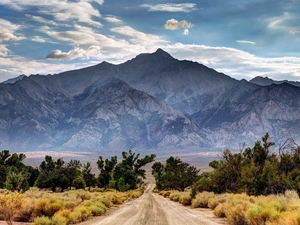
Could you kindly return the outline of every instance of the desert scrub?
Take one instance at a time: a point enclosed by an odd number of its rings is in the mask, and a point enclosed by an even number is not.
[[[208,203],[209,199],[214,197],[216,195],[212,192],[200,192],[202,193],[198,193],[195,197],[196,198],[192,200],[191,207],[194,208],[208,208]]]
[[[75,212],[79,213],[80,214],[80,218],[76,218],[80,220],[78,221],[84,221],[88,219],[88,218],[92,216],[92,212],[91,211],[88,207],[84,206],[79,206],[75,208],[74,211]]]
[[[191,193],[189,192],[183,192],[180,196],[179,203],[181,203],[183,205],[191,205],[192,198],[191,197]]]
[[[51,223],[52,223],[50,218],[45,216],[39,216],[41,217],[36,217],[33,221],[33,225],[51,225]]]
[[[0,194],[0,215],[7,223],[7,224],[11,225],[13,224],[12,221],[13,217],[18,213],[24,208],[24,198],[23,194],[12,192],[6,192],[8,193]]]
[[[180,198],[180,194],[181,195],[179,191],[172,191],[168,197],[169,199],[173,201],[178,202]]]
[[[67,225],[68,221],[69,220],[65,217],[57,214],[55,215],[51,218],[51,225]]]
[[[51,193],[34,189],[26,192],[18,199],[22,199],[22,207],[14,217],[19,221],[26,222],[34,222],[34,224],[46,224],[50,218],[52,225],[59,224],[74,224],[88,219],[89,217],[103,215],[107,210],[109,208],[116,204],[121,204],[126,201],[141,196],[143,190],[133,190],[121,193],[116,191],[104,192],[91,192],[83,190],[73,190],[60,193]],[[5,192],[7,196],[10,196],[10,192]],[[0,196],[4,196],[3,191]],[[8,208],[4,204],[4,208]],[[10,199],[5,197],[6,200]],[[1,208],[0,213],[2,213]]]
[[[160,191],[162,192],[158,193],[164,197],[169,197],[169,196],[171,193],[171,191]]]

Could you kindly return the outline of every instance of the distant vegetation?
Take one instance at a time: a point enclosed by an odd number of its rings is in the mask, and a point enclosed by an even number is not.
[[[300,202],[299,198],[300,188],[300,146],[296,145],[293,140],[288,140],[280,147],[278,153],[271,151],[271,147],[275,144],[269,140],[268,132],[261,140],[256,142],[252,148],[243,149],[237,153],[233,153],[228,149],[223,152],[222,159],[218,161],[213,161],[209,164],[212,170],[198,175],[197,170],[179,159],[172,157],[166,161],[165,165],[155,163],[152,168],[153,173],[156,179],[157,188],[160,194],[184,205],[190,205],[195,208],[198,207],[210,208],[214,210],[215,215],[219,217],[227,217],[230,223],[234,225],[258,225],[262,224],[293,225],[300,225]],[[170,168],[170,163],[175,161],[185,165],[185,169],[179,171]],[[186,176],[194,174],[194,177],[189,179],[190,183],[185,183]],[[173,177],[176,173],[179,181],[174,182]],[[174,186],[169,186],[170,182]],[[185,192],[181,191],[185,188]]]

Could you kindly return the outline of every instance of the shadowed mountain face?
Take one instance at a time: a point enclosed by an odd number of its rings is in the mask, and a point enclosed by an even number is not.
[[[237,149],[240,143],[252,144],[268,131],[276,143],[282,142],[290,135],[300,142],[300,132],[297,128],[300,124],[300,88],[286,83],[263,86],[251,83],[244,80],[238,81],[195,62],[177,60],[159,48],[155,53],[139,55],[135,58],[119,65],[114,65],[104,62],[95,66],[54,75],[22,77],[20,80],[0,85],[0,149],[20,150],[35,150],[60,149],[64,150],[105,152],[109,150],[119,151],[133,149],[158,151],[167,150],[195,151],[208,150],[221,150],[226,147]]]
[[[266,86],[274,84],[281,84],[285,83],[296,86],[300,87],[300,82],[296,81],[291,81],[285,80],[279,81],[273,80],[267,77],[262,77],[258,76],[254,78],[249,81],[251,83],[257,84],[262,86]]]

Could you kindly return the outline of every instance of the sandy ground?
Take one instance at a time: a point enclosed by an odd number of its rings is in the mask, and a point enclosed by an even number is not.
[[[190,207],[186,207],[176,202],[171,201],[151,192],[154,187],[154,184],[150,184],[143,195],[137,199],[124,204],[117,208],[111,210],[108,215],[92,219],[92,220],[80,223],[80,225],[146,225],[200,225],[228,225],[226,219],[216,218],[210,209],[191,209]]]

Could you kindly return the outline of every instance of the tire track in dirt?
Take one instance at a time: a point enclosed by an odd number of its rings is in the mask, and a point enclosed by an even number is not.
[[[180,204],[176,202],[173,202],[160,196],[157,194],[151,193],[155,185],[153,184],[149,184],[143,195],[139,198],[135,200],[126,203],[115,210],[108,215],[100,218],[96,221],[85,222],[84,225],[186,225],[214,225],[227,224],[225,220],[214,217],[210,210],[192,209],[188,207],[185,207]]]

